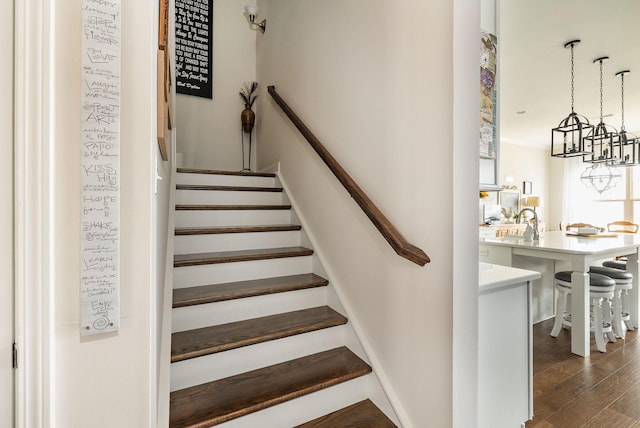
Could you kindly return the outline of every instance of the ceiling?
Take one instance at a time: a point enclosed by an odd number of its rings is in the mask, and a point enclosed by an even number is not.
[[[501,141],[550,148],[551,129],[557,126],[571,111],[570,70],[570,49],[563,48],[566,42],[577,39],[582,42],[574,48],[575,66],[575,112],[587,117],[594,126],[600,121],[599,63],[593,63],[594,59],[604,56],[611,58],[603,64],[603,102],[604,122],[619,130],[621,123],[621,78],[614,73],[627,69],[632,70],[624,77],[624,117],[626,130],[640,135],[640,0],[501,0],[499,4],[499,27],[498,31],[500,134]]]

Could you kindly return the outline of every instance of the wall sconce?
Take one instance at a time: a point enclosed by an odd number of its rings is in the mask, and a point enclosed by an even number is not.
[[[264,33],[266,29],[266,19],[263,19],[260,23],[256,23],[255,20],[258,10],[257,6],[251,5],[246,5],[245,8],[244,8],[249,18],[250,23],[252,26],[259,27],[262,31]]]

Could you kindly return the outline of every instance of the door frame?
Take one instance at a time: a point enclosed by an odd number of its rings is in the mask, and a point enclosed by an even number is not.
[[[0,39],[3,52],[9,61],[4,60],[0,70],[0,93],[4,94],[0,101],[0,127],[3,131],[3,138],[0,143],[3,155],[0,159],[0,169],[2,176],[0,183],[0,193],[4,198],[4,203],[0,209],[0,268],[2,280],[0,284],[0,413],[13,427],[14,415],[14,391],[15,377],[12,358],[12,346],[14,342],[14,301],[13,212],[14,205],[13,200],[13,132],[14,112],[13,99],[14,77],[14,64],[13,57],[14,49],[13,0],[4,9],[5,14],[0,17]]]
[[[53,378],[52,367],[53,346],[52,297],[48,292],[53,263],[49,237],[51,229],[50,190],[54,184],[49,182],[52,158],[50,149],[52,126],[49,94],[53,86],[53,51],[49,45],[53,40],[52,7],[47,0],[31,0],[27,2],[14,1],[14,297],[14,339],[18,349],[17,368],[15,372],[15,419],[14,426],[21,428],[36,426],[50,426],[53,405],[50,390]]]

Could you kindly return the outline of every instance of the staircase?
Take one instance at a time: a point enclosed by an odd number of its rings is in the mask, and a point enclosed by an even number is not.
[[[274,174],[226,172],[178,168],[176,190],[174,282],[172,321],[170,428],[220,426],[225,428],[340,427],[396,428],[397,419],[372,370],[320,264],[283,190]]]

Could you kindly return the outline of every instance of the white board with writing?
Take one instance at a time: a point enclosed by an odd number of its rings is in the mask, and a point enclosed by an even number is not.
[[[120,119],[121,0],[83,0],[82,36],[81,119],[81,210],[80,327],[81,335],[89,335],[119,330],[120,314]]]

